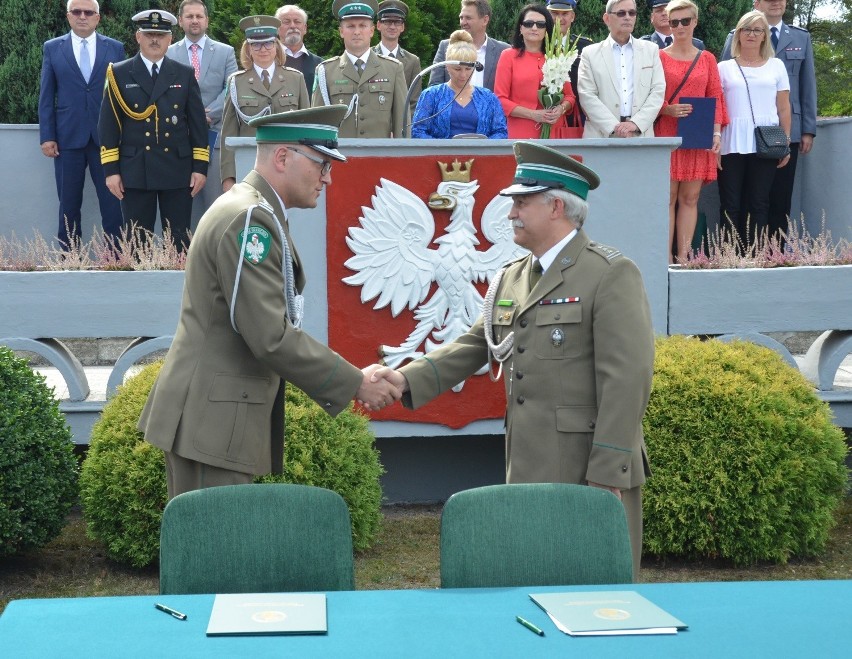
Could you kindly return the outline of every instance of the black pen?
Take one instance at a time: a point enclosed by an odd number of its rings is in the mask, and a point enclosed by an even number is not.
[[[165,605],[159,603],[155,603],[155,608],[168,614],[179,620],[187,620],[187,615],[171,608]]]
[[[544,636],[544,631],[532,623],[525,619],[520,616],[516,616],[517,622],[536,634],[540,636]]]

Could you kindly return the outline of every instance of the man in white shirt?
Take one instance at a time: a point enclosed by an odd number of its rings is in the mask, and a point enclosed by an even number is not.
[[[510,47],[508,43],[488,37],[486,30],[492,14],[492,10],[488,0],[462,0],[459,18],[460,27],[471,35],[474,45],[477,49],[477,61],[483,65],[483,71],[474,70],[471,82],[474,86],[485,87],[493,91],[496,75],[496,69],[500,54],[505,49]],[[448,75],[445,67],[437,67],[430,72],[429,86],[440,84],[448,81]],[[441,41],[433,62],[435,64],[445,61],[449,38]]]
[[[307,90],[310,94],[313,88],[316,67],[322,62],[322,58],[308,50],[304,43],[304,38],[308,30],[308,14],[303,9],[296,5],[287,5],[279,7],[274,16],[281,22],[278,32],[279,38],[284,46],[286,57],[285,65],[301,72],[304,76]]]
[[[653,124],[663,103],[666,84],[658,47],[651,42],[635,39],[632,35],[636,20],[636,5],[634,0],[608,0],[603,18],[611,34],[603,41],[586,47],[582,52],[578,78],[580,101],[587,118],[583,137],[654,137]]]

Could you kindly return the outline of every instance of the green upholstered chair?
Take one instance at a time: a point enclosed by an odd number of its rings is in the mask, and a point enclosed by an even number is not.
[[[167,504],[162,517],[160,551],[160,594],[326,591],[355,589],[350,517],[347,505],[339,494],[323,488],[289,484],[250,484],[208,488],[178,495]]]
[[[456,493],[447,500],[442,513],[440,544],[441,586],[445,588],[630,583],[633,579],[631,550],[624,507],[615,495],[602,489],[578,485],[543,483],[486,486]]]

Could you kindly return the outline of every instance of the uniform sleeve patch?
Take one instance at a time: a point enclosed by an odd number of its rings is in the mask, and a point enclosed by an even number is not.
[[[257,265],[263,262],[270,251],[271,237],[268,231],[264,227],[252,225],[247,229],[248,238],[245,242],[245,248],[243,252],[243,258],[249,263],[253,265]],[[241,231],[238,236],[238,245],[242,247],[246,231]]]

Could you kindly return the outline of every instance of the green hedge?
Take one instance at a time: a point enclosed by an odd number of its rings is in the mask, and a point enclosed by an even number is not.
[[[163,451],[145,442],[135,426],[163,362],[158,362],[148,366],[124,384],[108,403],[93,430],[88,455],[83,465],[80,483],[88,536],[104,543],[111,559],[137,567],[143,567],[158,560],[160,522],[167,497]],[[288,482],[324,487],[340,493],[349,507],[353,528],[353,545],[357,551],[369,548],[380,531],[382,491],[378,479],[383,472],[366,417],[351,407],[333,419],[302,392],[288,385],[286,399],[285,473],[279,477],[266,477],[257,481]]]
[[[811,384],[796,370],[785,364],[777,353],[750,343],[672,337],[658,340],[653,390],[643,425],[653,473],[644,489],[645,553],[693,558],[722,558],[741,565],[763,561],[786,562],[790,556],[814,556],[823,551],[847,485],[845,434],[832,424],[830,408],[817,397]]]
[[[44,377],[33,373],[26,360],[17,357],[6,347],[0,346],[0,558],[43,546],[60,534],[77,494],[77,461],[74,455],[72,436],[51,390],[45,385]]]

